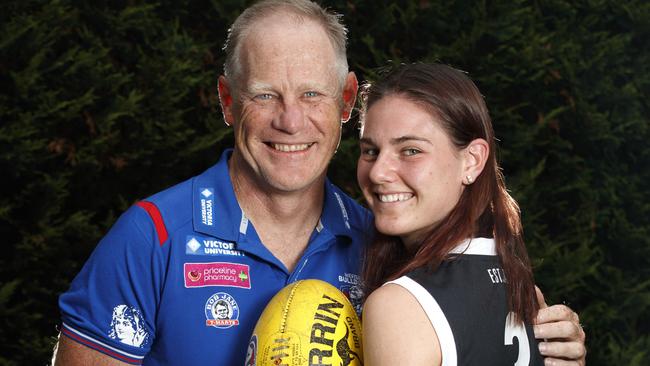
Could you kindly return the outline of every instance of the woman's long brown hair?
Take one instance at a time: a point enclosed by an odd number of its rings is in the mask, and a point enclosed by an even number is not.
[[[466,186],[457,204],[449,214],[438,226],[432,227],[428,235],[414,251],[408,251],[398,237],[392,237],[377,233],[371,244],[366,248],[362,272],[366,295],[387,281],[397,278],[415,269],[426,266],[435,270],[444,260],[449,258],[448,254],[453,248],[466,239],[476,237],[490,237],[495,239],[497,252],[507,279],[507,291],[509,308],[519,321],[531,323],[538,309],[535,295],[533,274],[523,238],[519,206],[506,190],[504,178],[495,158],[496,145],[491,120],[483,98],[475,84],[462,72],[446,65],[417,63],[399,66],[378,82],[366,85],[361,95],[362,106],[361,123],[362,129],[366,111],[382,98],[391,95],[402,97],[423,107],[433,115],[458,149],[465,148],[473,139],[482,138],[489,143],[489,155],[484,169],[471,185]]]

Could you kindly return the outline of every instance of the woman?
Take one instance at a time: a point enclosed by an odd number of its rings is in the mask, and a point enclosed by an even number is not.
[[[473,82],[460,71],[444,65],[412,64],[399,67],[363,93],[361,152],[358,164],[358,180],[364,195],[375,216],[377,236],[366,252],[363,275],[369,295],[364,306],[363,318],[365,361],[367,365],[541,365],[542,361],[530,326],[538,309],[532,272],[523,241],[518,205],[506,191],[503,178],[496,161],[493,129],[483,98]]]

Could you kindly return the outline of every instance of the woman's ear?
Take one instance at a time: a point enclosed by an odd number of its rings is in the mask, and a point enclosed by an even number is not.
[[[490,153],[489,149],[489,145],[486,140],[480,138],[472,141],[462,150],[464,166],[463,167],[463,173],[462,182],[466,185],[471,185],[481,173],[484,168]]]

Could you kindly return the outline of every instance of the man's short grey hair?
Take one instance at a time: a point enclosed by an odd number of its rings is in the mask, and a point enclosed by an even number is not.
[[[337,72],[339,81],[339,86],[342,90],[348,71],[348,67],[346,51],[347,30],[341,20],[342,16],[327,10],[310,0],[262,0],[247,8],[235,21],[230,28],[224,48],[226,55],[224,67],[224,75],[235,88],[241,77],[241,68],[240,49],[243,41],[256,22],[272,14],[287,13],[301,19],[306,18],[317,22],[322,25],[328,36],[335,52]]]

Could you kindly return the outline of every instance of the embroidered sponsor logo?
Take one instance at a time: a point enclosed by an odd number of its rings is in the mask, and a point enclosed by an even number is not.
[[[186,236],[186,254],[193,255],[216,255],[239,256],[246,256],[240,251],[235,249],[237,244],[230,242],[224,242],[219,240],[202,238],[194,235]]]
[[[119,340],[121,343],[136,347],[143,348],[147,343],[149,338],[149,334],[145,327],[145,322],[141,313],[137,308],[122,304],[114,307],[112,314],[112,320],[110,325],[110,329],[108,333],[109,338]]]
[[[198,254],[197,252],[201,247],[201,245],[199,241],[194,237],[189,237],[189,240],[187,241],[186,248],[186,253],[189,254]]]
[[[200,200],[201,210],[201,220],[204,225],[213,226],[213,196],[214,188],[200,188],[200,194],[201,196]]]
[[[233,297],[227,293],[223,292],[219,292],[212,295],[207,301],[205,305],[206,326],[211,326],[216,328],[225,329],[239,325],[239,308],[237,303]]]
[[[251,283],[249,266],[237,263],[217,262],[211,263],[184,263],[185,283],[185,288],[220,286],[233,287],[251,289]]]
[[[257,339],[256,335],[253,335],[250,341],[248,346],[247,351],[245,362],[245,366],[253,366],[257,365],[256,359],[257,353]]]

